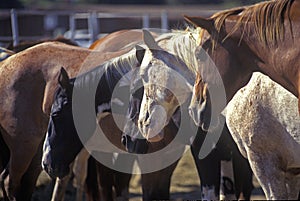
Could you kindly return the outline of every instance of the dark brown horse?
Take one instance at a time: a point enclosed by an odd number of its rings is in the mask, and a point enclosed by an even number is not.
[[[12,56],[0,63],[0,75],[4,78],[0,82],[0,109],[1,113],[0,118],[1,132],[2,136],[10,151],[10,157],[8,165],[3,171],[1,175],[1,183],[6,183],[5,192],[10,200],[29,200],[34,189],[37,178],[41,170],[40,164],[41,160],[42,144],[46,129],[54,92],[57,86],[57,77],[61,67],[63,65],[71,76],[75,76],[79,70],[87,70],[96,66],[102,63],[108,59],[123,54],[126,50],[118,52],[108,52],[94,51],[82,48],[71,46],[56,42],[46,42],[23,51]],[[106,36],[107,40],[111,40],[115,43],[117,38]],[[119,40],[124,39],[121,33]],[[123,45],[118,47],[122,49]]]
[[[195,25],[204,29],[198,50],[196,50],[196,54],[199,64],[203,66],[199,71],[201,79],[196,84],[194,92],[194,97],[190,107],[192,115],[196,123],[207,130],[210,119],[216,119],[216,117],[239,89],[247,84],[253,72],[258,71],[267,75],[299,98],[300,90],[300,50],[298,46],[299,42],[300,16],[300,3],[296,0],[273,0],[245,7],[232,9],[220,12],[207,19],[199,17],[185,17],[187,21]],[[210,89],[223,88],[224,86],[226,96],[225,103],[218,103],[214,104],[214,112],[210,116],[211,100],[205,90]],[[211,65],[206,65],[209,56],[214,63],[217,72],[214,76],[211,72],[216,72]],[[217,73],[222,79],[216,81]],[[298,110],[300,111],[300,98]],[[203,56],[206,51],[208,56]]]

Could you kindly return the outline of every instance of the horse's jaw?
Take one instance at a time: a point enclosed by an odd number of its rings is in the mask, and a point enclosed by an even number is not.
[[[168,121],[168,119],[170,119],[167,115],[165,108],[160,105],[154,105],[152,101],[145,101],[145,104],[142,103],[141,109],[140,111],[138,123],[138,127],[142,135],[147,141],[152,142],[156,142],[162,140],[163,136],[163,129],[166,125]]]

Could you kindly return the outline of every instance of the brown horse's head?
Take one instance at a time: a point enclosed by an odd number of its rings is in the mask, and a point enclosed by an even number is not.
[[[226,35],[226,29],[218,29],[215,25],[214,19],[206,19],[199,17],[186,17],[187,20],[197,26],[202,28],[201,33],[200,43],[195,52],[196,60],[197,58],[198,71],[196,80],[194,84],[193,93],[189,109],[190,115],[196,124],[206,131],[215,129],[219,123],[219,116],[227,104],[227,100],[230,100],[236,91],[249,81],[251,74],[242,68],[241,60],[238,57],[237,51],[242,51],[238,44],[239,39],[234,36],[227,38],[224,42],[223,40]]]
[[[258,71],[263,72],[284,86],[296,95],[295,84],[291,84],[295,78],[290,79],[299,71],[295,70],[290,73],[291,66],[295,66],[295,62],[292,58],[297,58],[298,53],[291,56],[294,53],[288,54],[287,59],[281,56],[288,52],[297,52],[298,48],[294,45],[296,41],[289,39],[294,37],[291,30],[296,26],[292,27],[292,16],[289,12],[294,1],[286,0],[280,1],[268,1],[248,6],[235,8],[219,12],[209,18],[195,17],[184,17],[188,22],[202,29],[202,32],[196,52],[197,61],[201,78],[195,83],[194,92],[194,97],[191,104],[191,115],[197,124],[202,126],[203,129],[208,129],[210,120],[214,121],[237,91],[248,83],[251,77],[253,72]],[[288,45],[293,48],[287,50]],[[222,87],[226,93],[222,93]],[[224,94],[224,97],[220,96]]]

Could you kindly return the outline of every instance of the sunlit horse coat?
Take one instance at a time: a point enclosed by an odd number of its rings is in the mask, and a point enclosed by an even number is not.
[[[248,158],[252,169],[259,181],[268,199],[297,199],[300,187],[300,118],[297,109],[297,98],[289,92],[266,76],[259,73],[254,73],[248,85],[237,92],[227,107],[226,121],[230,131],[242,154]]]

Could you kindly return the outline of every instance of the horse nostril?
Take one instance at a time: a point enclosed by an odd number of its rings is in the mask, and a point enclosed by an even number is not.
[[[125,147],[127,143],[127,139],[126,136],[122,136],[121,141],[121,142]]]
[[[189,115],[192,116],[193,115],[193,111],[192,108],[188,108]]]
[[[44,162],[42,162],[42,167],[45,171],[47,168],[47,164]]]
[[[145,119],[146,121],[149,117],[149,112],[147,111]]]

